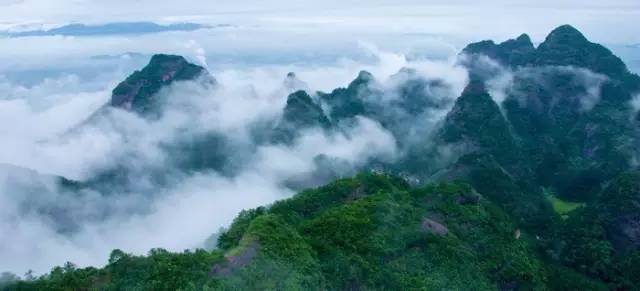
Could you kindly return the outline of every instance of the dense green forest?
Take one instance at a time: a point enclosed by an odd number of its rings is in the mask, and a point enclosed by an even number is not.
[[[290,199],[279,201],[270,206],[244,211],[234,221],[230,228],[220,235],[217,249],[211,252],[200,250],[175,254],[159,249],[151,250],[147,256],[134,256],[114,249],[107,264],[104,268],[76,268],[71,264],[56,268],[43,277],[11,285],[7,290],[275,290],[377,289],[466,290],[471,287],[476,290],[549,289],[567,290],[606,289],[606,285],[553,261],[542,253],[544,244],[518,227],[504,210],[492,203],[465,183],[439,183],[415,189],[399,178],[383,174],[370,173],[340,180],[323,187],[304,191]],[[612,274],[619,284],[633,284],[633,273]],[[574,259],[570,264],[599,258],[566,256]],[[584,246],[605,244],[595,239]],[[593,261],[603,267],[612,261]],[[590,230],[583,225],[575,233]],[[619,267],[624,266],[633,262],[621,261]],[[567,241],[573,235],[563,234]]]

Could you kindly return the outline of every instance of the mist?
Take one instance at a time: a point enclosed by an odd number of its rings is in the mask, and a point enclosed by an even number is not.
[[[360,43],[359,48],[367,60],[343,58],[332,64],[283,64],[230,68],[209,63],[205,50],[196,43],[187,43],[192,61],[206,66],[217,80],[216,86],[197,81],[175,83],[158,93],[159,98],[167,101],[159,118],[150,119],[106,105],[110,99],[110,91],[120,79],[120,68],[89,83],[74,74],[45,79],[30,86],[14,83],[6,78],[1,84],[0,115],[0,131],[6,138],[0,144],[0,232],[6,239],[0,240],[0,270],[21,274],[32,269],[37,275],[69,261],[80,266],[104,266],[111,250],[118,248],[136,254],[144,254],[152,248],[163,248],[174,251],[203,247],[207,238],[229,224],[241,210],[265,205],[291,196],[302,188],[320,185],[338,177],[349,176],[365,169],[369,160],[392,161],[401,154],[396,137],[375,121],[362,117],[340,131],[330,133],[314,128],[306,130],[290,144],[259,143],[253,132],[262,125],[277,122],[289,93],[304,88],[311,94],[345,86],[363,70],[373,72],[386,98],[394,98],[394,89],[408,78],[398,73],[403,68],[412,68],[414,78],[442,81],[444,88],[435,95],[451,104],[467,83],[467,72],[452,58],[444,60],[411,59],[400,53],[384,51],[369,43]],[[224,155],[230,166],[219,169],[187,170],[178,167],[181,141],[219,135],[225,142]],[[445,115],[446,106],[421,117],[423,129],[428,130]],[[106,184],[93,185],[111,173],[126,173],[125,177]],[[61,177],[89,186],[78,189],[60,186]],[[288,84],[285,78],[292,70],[300,81]]]
[[[0,270],[21,274],[33,269],[38,275],[68,261],[81,266],[104,266],[111,250],[118,249],[137,254],[146,254],[152,247],[175,251],[204,247],[207,239],[229,224],[241,210],[266,205],[291,196],[305,187],[312,187],[368,169],[372,160],[390,163],[402,157],[411,145],[429,145],[429,137],[446,115],[469,81],[469,74],[457,55],[436,52],[434,58],[422,57],[404,49],[388,50],[368,41],[356,41],[343,57],[310,62],[288,62],[289,58],[235,63],[233,59],[219,59],[217,53],[208,50],[209,44],[174,35],[169,51],[186,55],[191,62],[204,66],[217,80],[216,85],[198,81],[175,83],[156,94],[165,102],[161,115],[152,119],[107,106],[113,88],[149,56],[145,54],[128,54],[118,57],[117,53],[128,49],[118,45],[101,53],[117,56],[91,61],[85,59],[96,51],[76,51],[69,63],[74,67],[90,63],[96,70],[110,68],[97,75],[66,73],[57,61],[30,66],[28,61],[21,70],[39,70],[48,66],[58,68],[56,74],[25,84],[10,78],[0,78],[0,133],[7,138],[0,142],[0,235],[11,238],[0,241]],[[337,87],[345,87],[363,70],[371,72],[375,79],[361,98],[387,106],[386,112],[398,122],[392,132],[374,120],[358,117],[339,131],[329,133],[318,128],[305,129],[291,144],[264,143],[255,132],[277,123],[290,93],[302,89],[318,101],[317,91],[330,92]],[[604,77],[584,70],[566,67],[509,70],[486,58],[486,67],[493,77],[487,81],[490,94],[498,104],[520,95],[514,81],[525,79],[544,87],[545,74],[569,74],[571,84],[584,88],[580,96],[574,96],[581,110],[587,111],[597,104]],[[213,137],[220,138],[221,164],[220,168],[188,169],[181,166],[185,143]],[[396,103],[403,98],[405,86],[414,82],[424,85],[416,94],[428,105],[418,115],[411,114]],[[436,150],[433,166],[437,168],[455,160],[459,149],[443,147]],[[65,47],[79,41],[95,48],[96,42],[121,43],[118,39],[63,40]],[[89,186],[78,189],[61,187],[61,177]],[[438,41],[426,45],[456,52],[455,45],[447,46]],[[286,79],[289,72],[295,72],[295,80]],[[157,36],[143,36],[148,40],[159,41]],[[332,109],[326,104],[321,104],[327,113]],[[519,100],[522,106],[528,106],[526,100]]]

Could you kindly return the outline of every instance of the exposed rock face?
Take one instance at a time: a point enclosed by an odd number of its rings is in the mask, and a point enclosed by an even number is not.
[[[245,266],[250,264],[257,255],[260,247],[260,243],[254,242],[248,246],[243,248],[238,254],[230,256],[225,257],[225,262],[218,264],[214,265],[211,270],[210,276],[219,277],[224,277],[232,275],[235,271]]]
[[[428,218],[424,218],[422,222],[422,229],[427,232],[440,236],[446,236],[449,232],[448,228],[442,224],[433,220]]]
[[[189,63],[186,59],[181,56],[159,54],[152,57],[149,64],[140,71],[135,72],[122,82],[113,90],[111,102],[111,106],[133,111],[142,114],[151,112],[157,110],[159,101],[154,99],[154,95],[159,92],[162,87],[169,85],[177,81],[183,81],[194,80],[201,76],[207,76],[211,82],[215,82],[213,79],[203,67]]]

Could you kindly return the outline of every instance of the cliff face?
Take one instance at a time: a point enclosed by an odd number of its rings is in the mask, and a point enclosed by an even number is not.
[[[148,65],[141,70],[135,72],[117,86],[112,93],[111,106],[133,111],[138,113],[145,114],[156,110],[159,102],[155,96],[163,86],[167,86],[177,81],[185,81],[194,80],[199,77],[204,76],[215,82],[213,79],[203,67],[189,63],[184,57],[180,56],[159,54],[152,57]]]

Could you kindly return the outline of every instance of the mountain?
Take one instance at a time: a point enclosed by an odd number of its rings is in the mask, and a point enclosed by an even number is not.
[[[148,65],[141,70],[135,72],[128,77],[115,88],[112,93],[111,106],[133,111],[142,114],[147,114],[159,111],[158,107],[162,101],[155,98],[157,93],[164,87],[178,81],[187,81],[194,80],[200,77],[209,78],[209,82],[216,82],[203,67],[188,62],[185,58],[180,56],[159,54],[152,57]]]
[[[511,39],[499,44],[489,40],[471,44],[463,49],[462,53],[471,55],[478,54],[484,55],[505,65],[514,67],[527,65],[533,61],[532,57],[535,53],[535,48],[530,38],[527,34],[524,34],[515,39]]]
[[[634,290],[638,287],[640,251],[640,173],[636,171],[630,171],[619,175],[601,194],[597,201],[577,211],[558,226],[558,232],[553,243],[552,254],[555,259],[581,272],[610,282],[610,289],[623,290]]]
[[[366,115],[365,100],[361,97],[365,94],[368,93],[369,89],[368,85],[376,81],[372,74],[366,71],[361,71],[355,79],[345,88],[339,88],[334,90],[328,94],[320,92],[318,97],[329,106],[330,110],[329,116],[333,122],[338,122],[360,115]]]
[[[441,147],[451,147],[457,149],[460,156],[455,162],[434,174],[429,180],[441,180],[450,181],[461,180],[469,183],[493,202],[505,208],[520,224],[525,225],[537,233],[544,231],[544,227],[553,215],[542,195],[535,188],[536,183],[531,179],[533,174],[529,164],[523,157],[521,140],[516,137],[507,119],[502,112],[498,104],[493,100],[482,81],[476,80],[471,80],[446,117],[436,136],[436,144]]]
[[[173,290],[192,284],[201,288],[221,290],[303,289],[307,290],[384,289],[400,290],[413,289],[439,290],[444,289],[467,289],[471,284],[478,290],[508,290],[538,288],[546,284],[569,285],[575,288],[597,288],[598,284],[562,268],[558,281],[549,282],[548,273],[557,274],[557,269],[551,271],[535,254],[531,238],[518,235],[519,231],[504,212],[484,199],[467,185],[456,183],[431,185],[425,188],[412,188],[400,179],[385,175],[363,174],[353,178],[340,180],[323,187],[303,192],[290,199],[280,201],[267,208],[260,208],[243,212],[219,239],[219,249],[212,252],[201,251],[172,254],[162,250],[152,250],[148,257],[133,256],[118,250],[112,252],[107,266],[102,269],[77,269],[71,265],[53,270],[51,278],[21,283],[20,288],[126,289],[135,286],[140,289]]]
[[[463,51],[464,54],[473,55],[484,55],[497,61],[504,65],[512,67],[529,66],[572,66],[584,68],[615,78],[623,78],[630,73],[624,63],[608,49],[601,45],[590,42],[581,32],[569,25],[563,25],[553,30],[537,48],[534,47],[528,35],[524,34],[515,39],[508,40],[497,45],[492,41],[484,41],[468,45]]]
[[[537,65],[554,65],[573,66],[585,68],[597,73],[600,73],[617,79],[622,78],[629,73],[628,69],[621,59],[616,56],[609,50],[601,45],[590,42],[583,34],[573,27],[569,25],[563,25],[553,30],[547,37],[544,42],[540,44],[535,53],[535,58],[533,63]]]
[[[82,186],[81,184],[60,176],[45,174],[29,169],[17,166],[6,164],[0,164],[0,184],[8,192],[6,197],[12,197],[17,203],[23,213],[34,215],[38,215],[44,217],[54,225],[56,230],[61,233],[69,233],[76,229],[79,225],[79,220],[84,219],[81,214],[74,211],[72,204],[81,202],[77,200],[73,201],[77,197],[60,195],[58,193],[69,193],[81,190]]]
[[[472,80],[466,87],[445,119],[440,132],[440,136],[445,144],[461,143],[464,147],[473,151],[477,150],[489,153],[498,159],[501,164],[508,165],[516,162],[518,158],[516,152],[519,148],[514,136],[512,134],[508,122],[502,113],[498,104],[497,105],[487,91],[483,82],[475,80]]]
[[[292,142],[300,131],[313,128],[318,128],[328,130],[332,125],[320,105],[315,102],[305,91],[299,90],[289,95],[281,118],[273,132],[272,141],[277,142],[284,142],[288,143]]]
[[[144,34],[165,32],[174,31],[192,31],[200,29],[209,28],[209,26],[193,23],[180,23],[165,25],[158,24],[151,22],[116,22],[97,25],[75,24],[70,24],[46,30],[6,31],[2,33],[12,37],[56,36],[54,35],[73,36],[95,36],[112,35],[135,34]]]
[[[151,185],[166,185],[171,182],[170,177],[178,172],[187,173],[202,171],[215,170],[225,174],[233,170],[232,162],[239,158],[232,149],[236,146],[220,132],[195,132],[182,130],[176,132],[173,140],[162,142],[159,146],[168,154],[167,167],[158,168],[126,164],[114,164],[99,170],[85,181],[77,182],[77,187],[99,192],[102,196],[128,195],[130,193],[142,193],[153,196]],[[99,124],[119,122],[112,109],[123,110],[153,122],[158,121],[166,111],[171,109],[182,110],[181,108],[167,108],[167,97],[160,92],[179,82],[190,82],[210,88],[215,88],[216,80],[205,68],[189,62],[182,56],[161,54],[151,56],[149,63],[140,70],[134,72],[113,89],[110,103],[96,112],[72,131],[76,131]],[[148,186],[131,188],[137,183],[131,183],[131,176],[149,180]],[[172,105],[180,103],[173,100]]]
[[[215,234],[217,249],[190,251],[177,254],[154,248],[147,256],[135,256],[116,249],[104,268],[77,268],[69,263],[36,280],[14,283],[7,290],[78,289],[118,290],[123,289],[173,290],[180,289],[251,290],[260,289],[311,290],[637,290],[640,285],[640,177],[637,166],[640,148],[640,124],[631,102],[640,90],[640,78],[628,71],[624,63],[603,46],[591,42],[575,28],[567,25],[555,28],[537,48],[526,34],[502,43],[484,41],[468,45],[461,53],[460,63],[469,69],[469,82],[457,98],[443,98],[452,88],[436,79],[426,80],[414,69],[404,68],[384,84],[364,70],[347,86],[326,92],[308,92],[294,74],[289,74],[283,84],[289,91],[280,116],[260,125],[261,144],[294,144],[304,131],[315,129],[330,135],[345,131],[362,116],[379,124],[395,137],[401,156],[392,162],[362,163],[359,175],[303,191],[288,199],[240,213],[229,228]],[[115,89],[112,105],[145,115],[162,107],[156,96],[162,87],[174,82],[194,79],[207,72],[179,57],[159,55]],[[190,163],[200,163],[227,151],[212,143],[201,147],[177,146],[174,152],[193,158]],[[508,74],[510,82],[497,89],[495,80]],[[317,157],[317,167],[334,163],[326,157]]]
[[[632,96],[640,87],[640,80],[637,75],[630,73],[623,62],[603,46],[588,41],[584,35],[568,24],[554,29],[537,48],[532,47],[530,39],[525,36],[499,44],[488,41],[471,44],[464,49],[463,53],[471,56],[472,60],[467,63],[473,75],[489,80],[495,72],[487,71],[477,58],[484,55],[511,69],[514,80],[511,86],[506,89],[507,97],[501,105],[515,134],[522,144],[522,149],[537,177],[539,184],[552,185],[560,191],[563,196],[576,200],[590,199],[600,191],[599,187],[618,173],[628,168],[630,157],[636,155],[633,143],[638,137],[628,119],[631,112],[628,104]]]

